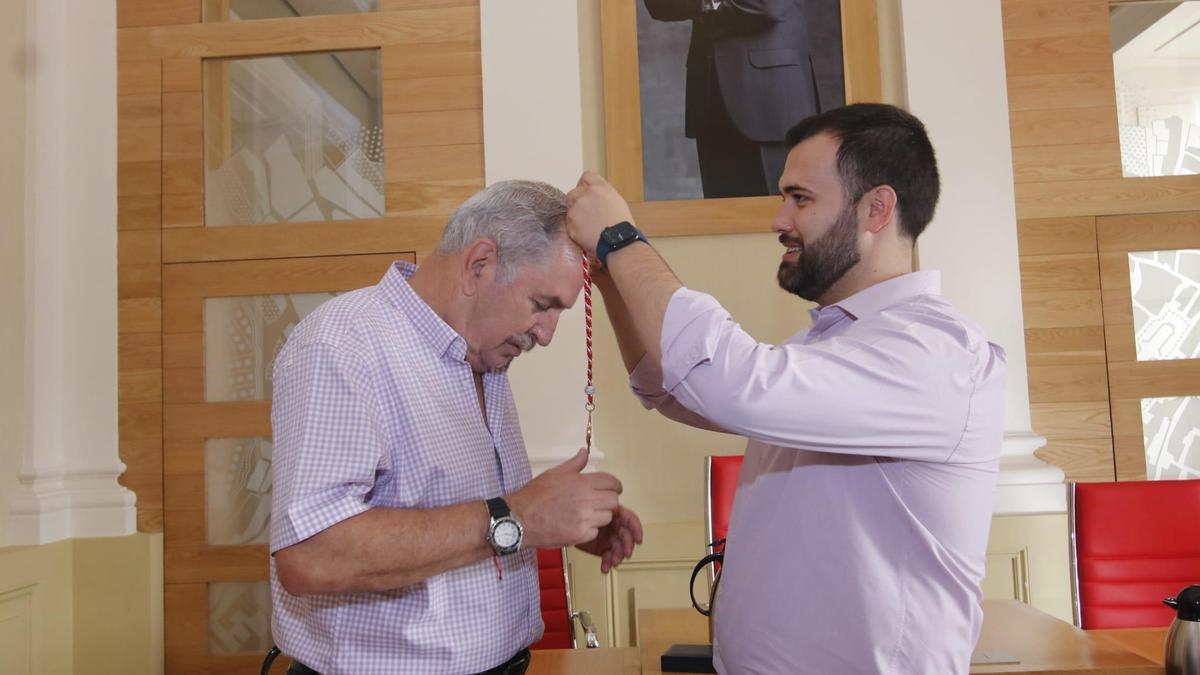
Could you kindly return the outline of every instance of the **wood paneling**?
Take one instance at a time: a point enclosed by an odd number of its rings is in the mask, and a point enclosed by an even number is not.
[[[1016,191],[1030,389],[1035,429],[1050,441],[1038,454],[1064,468],[1073,479],[1137,479],[1145,476],[1140,397],[1200,392],[1200,374],[1193,362],[1136,362],[1128,257],[1130,251],[1200,247],[1200,184],[1193,177],[1123,178],[1118,138],[1107,0],[1002,0]]]
[[[1026,146],[1013,148],[1013,166],[1015,183],[1079,180],[1106,178],[1120,178],[1120,146],[1114,143],[1057,146]]]
[[[381,13],[222,23],[200,23],[200,0],[120,0],[118,42],[118,200],[119,442],[127,470],[120,480],[138,495],[138,529],[166,532],[167,670],[173,672],[228,672],[255,668],[261,656],[217,657],[208,654],[206,584],[215,581],[257,581],[267,578],[265,546],[211,547],[206,543],[204,438],[270,435],[269,402],[205,403],[203,313],[204,297],[350,289],[375,283],[393,260],[434,248],[449,213],[483,185],[482,93],[478,0],[386,0]],[[387,217],[373,220],[208,227],[204,224],[205,121],[221,123],[228,102],[202,69],[202,59],[381,47]],[[207,131],[217,147],[229,138],[219,123]]]
[[[1050,291],[1098,289],[1100,281],[1096,253],[1072,253],[1064,254],[1021,256],[1020,265],[1022,288],[1031,291]]]
[[[1111,144],[1119,142],[1116,125],[1116,105],[1109,104],[1104,106],[1092,108],[1076,108],[1068,110],[1049,109],[1013,111],[1009,114],[1013,149],[1034,146],[1072,146],[1082,144]],[[1070,160],[1069,149],[1060,148],[1064,160]]]
[[[117,4],[117,28],[195,23],[200,20],[198,0],[119,0]]]
[[[1008,91],[1010,111],[1055,110],[1063,113],[1076,108],[1104,108],[1113,106],[1114,76],[1110,70],[1092,72],[1019,75],[1010,75],[1008,79]]]
[[[1006,0],[1002,5],[1004,32],[1007,40],[1017,40],[1060,37],[1070,35],[1095,33],[1098,27],[1107,25],[1109,15],[1106,2],[1067,0]]]
[[[189,57],[206,58],[304,52],[374,48],[391,45],[406,45],[473,42],[479,40],[479,11],[477,6],[417,9],[399,11],[214,23],[193,23],[122,29],[118,31],[118,55],[121,60]]]
[[[1106,21],[1103,32],[1059,34],[1030,38],[1006,40],[1005,47],[1007,73],[1017,76],[1036,74],[1074,73],[1112,71],[1111,43]]]
[[[445,217],[392,217],[374,220],[342,221],[332,225],[325,223],[298,223],[259,225],[247,227],[194,227],[163,230],[163,256],[166,263],[194,261],[240,260],[281,257],[302,257],[432,249],[438,240],[445,225]]]

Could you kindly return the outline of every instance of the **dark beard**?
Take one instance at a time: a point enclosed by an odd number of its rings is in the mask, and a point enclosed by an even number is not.
[[[827,292],[831,286],[860,261],[861,257],[857,250],[857,228],[855,208],[851,205],[842,209],[832,227],[820,239],[804,245],[799,260],[793,263],[781,262],[776,276],[781,289],[807,300],[815,302]]]

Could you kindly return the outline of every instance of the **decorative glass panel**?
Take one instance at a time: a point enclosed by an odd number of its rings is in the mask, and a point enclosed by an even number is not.
[[[204,0],[204,20],[209,22],[232,21],[277,18],[289,18],[305,16],[377,12],[380,8],[380,0]]]
[[[379,50],[368,50],[205,61],[205,222],[210,225],[222,225],[339,220],[378,217],[384,214],[384,178],[380,59]]]
[[[273,644],[270,628],[271,604],[269,582],[232,582],[212,583],[208,584],[208,653],[213,655],[264,654]]]
[[[1109,2],[1123,176],[1156,176],[1200,174],[1200,2],[1124,2]]]
[[[274,360],[290,333],[303,318],[337,293],[330,292],[297,294],[207,298],[204,305],[205,397],[209,402],[255,400],[264,400],[270,397],[271,370]]]
[[[1135,339],[1138,361],[1200,358],[1200,249],[1177,250],[1129,253],[1129,258]]]
[[[1146,453],[1147,478],[1152,480],[1200,478],[1200,397],[1178,397],[1174,398],[1152,398],[1142,399],[1143,430]]]
[[[269,522],[272,479],[271,474],[272,441],[266,438],[223,438],[205,440],[206,538],[209,545],[267,544],[269,540]]]

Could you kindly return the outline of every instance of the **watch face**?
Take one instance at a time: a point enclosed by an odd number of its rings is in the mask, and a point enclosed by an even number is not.
[[[520,542],[521,532],[519,525],[514,520],[504,519],[497,523],[493,531],[492,539],[496,546],[502,549],[506,549],[514,547]]]

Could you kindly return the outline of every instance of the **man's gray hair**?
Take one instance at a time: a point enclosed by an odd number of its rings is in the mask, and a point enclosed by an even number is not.
[[[438,255],[446,255],[461,251],[479,239],[488,239],[496,243],[498,263],[498,281],[505,284],[513,280],[520,266],[546,257],[558,246],[564,245],[567,206],[565,193],[546,183],[524,180],[509,180],[495,183],[470,197],[457,208],[451,216],[436,250]],[[567,246],[568,254],[574,253],[574,246]]]

